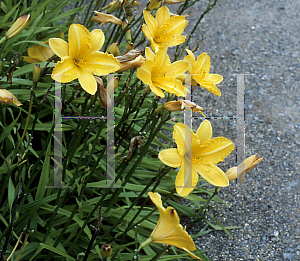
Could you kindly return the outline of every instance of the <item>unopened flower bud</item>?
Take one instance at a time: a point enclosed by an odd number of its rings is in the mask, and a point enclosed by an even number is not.
[[[147,85],[143,92],[145,94],[147,94],[150,89],[150,87],[151,86]]]
[[[125,49],[125,53],[126,53],[134,49],[134,43],[131,43],[127,45]]]
[[[238,178],[239,177],[243,174],[244,174],[256,166],[263,158],[259,158],[258,155],[259,154],[257,154],[249,157],[241,163],[236,167],[233,167],[227,170],[226,173],[225,173],[229,181],[231,181]]]
[[[107,11],[108,15],[109,14],[120,8],[121,8],[121,6],[122,2],[120,1],[115,1],[111,2],[108,6],[109,7]]]
[[[11,161],[12,161],[10,156],[9,158],[8,156],[7,162],[10,167],[11,165]]]
[[[6,32],[5,36],[8,40],[9,39],[15,36],[23,30],[28,24],[30,20],[31,16],[28,14],[26,15],[24,15],[18,18],[8,31]]]
[[[33,68],[33,82],[36,83],[39,81],[40,75],[40,64],[35,64]]]
[[[112,103],[103,85],[103,83],[102,79],[96,76],[94,76],[96,80],[97,86],[97,93],[100,100],[102,106],[106,108],[109,107],[111,107]]]
[[[134,16],[133,15],[129,15],[128,18],[129,23],[130,23],[134,20]]]
[[[124,5],[125,9],[127,7],[133,7],[141,5],[140,4],[140,3],[134,0],[126,0],[124,1]]]
[[[5,89],[0,89],[0,103],[7,105],[8,104],[12,103],[16,105],[16,106],[20,106],[22,105],[14,95],[10,92]]]
[[[112,43],[107,49],[106,51],[114,55],[115,56],[120,54],[119,49],[119,44],[117,43]]]
[[[63,39],[64,40],[65,40],[65,36],[63,31],[60,31],[59,34],[59,38]]]
[[[110,257],[112,253],[112,249],[110,245],[109,244],[106,244],[102,245],[100,252],[100,253],[103,259],[104,258]]]
[[[128,43],[131,43],[132,40],[130,30],[129,28],[128,30],[126,30],[125,34],[125,38]],[[124,19],[126,20],[123,20],[122,24],[122,28],[123,30],[127,27],[128,23],[128,20]]]
[[[122,25],[122,21],[118,18],[112,15],[103,13],[102,12],[94,11],[94,12],[97,16],[92,17],[92,19],[94,22],[103,24],[106,23],[112,23],[118,25]]]
[[[159,0],[151,0],[147,3],[146,7],[147,6],[146,10],[151,10],[159,8],[161,4],[161,1]]]

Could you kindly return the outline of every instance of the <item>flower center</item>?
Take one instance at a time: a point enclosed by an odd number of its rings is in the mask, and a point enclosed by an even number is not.
[[[81,67],[85,64],[86,60],[83,59],[85,58],[80,58],[78,59],[74,59],[73,61],[77,66]]]

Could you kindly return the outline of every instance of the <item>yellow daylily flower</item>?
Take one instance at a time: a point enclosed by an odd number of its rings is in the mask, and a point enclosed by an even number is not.
[[[197,61],[196,62],[195,57],[191,50],[186,49],[188,55],[184,57],[184,60],[189,62],[188,72],[191,74],[192,80],[192,85],[200,85],[200,86],[205,88],[206,89],[210,92],[218,96],[221,96],[221,93],[217,87],[216,84],[220,83],[223,79],[224,78],[220,75],[216,74],[209,74],[210,66],[211,66],[210,57],[206,54],[208,53],[203,53],[197,57]],[[180,79],[184,81],[184,79],[181,75]]]
[[[175,78],[180,74],[183,74],[187,70],[188,64],[186,61],[177,61],[171,64],[169,57],[167,53],[167,45],[163,45],[155,55],[150,48],[146,47],[145,53],[146,57],[146,61],[137,71],[137,76],[141,81],[149,86],[155,95],[160,97],[164,97],[164,93],[161,89],[166,91],[177,96],[185,96],[185,89],[181,81]]]
[[[7,105],[8,104],[12,103],[16,105],[16,106],[20,106],[24,104],[21,104],[15,96],[10,92],[5,89],[0,89],[0,103]]]
[[[241,176],[241,175],[246,173],[257,165],[263,158],[259,158],[258,155],[259,154],[257,154],[249,157],[241,163],[236,167],[233,167],[227,170],[225,174],[229,180],[230,181],[234,180]]]
[[[40,64],[35,64],[33,68],[33,82],[36,83],[39,81],[40,75],[40,70],[41,72],[40,68]]]
[[[148,39],[151,43],[152,49],[156,52],[158,52],[159,47],[167,42],[169,47],[175,46],[185,42],[186,37],[181,35],[188,22],[183,16],[176,16],[170,17],[169,9],[165,5],[164,7],[159,8],[156,14],[156,18],[153,17],[150,12],[144,9],[143,13],[146,24],[143,24],[142,29],[143,33]]]
[[[38,63],[47,61],[50,56],[51,58],[54,54],[54,53],[51,49],[41,45],[37,44],[30,48],[28,48],[28,56],[24,56],[23,59],[25,62],[32,63]],[[49,41],[45,41],[47,42],[42,42],[45,44],[49,46]]]
[[[176,177],[175,184],[177,193],[182,196],[187,196],[192,191],[193,191],[198,181],[198,177],[197,173],[201,175],[204,179],[213,185],[222,187],[230,185],[229,184],[228,178],[222,170],[215,165],[224,160],[226,156],[228,156],[234,148],[233,142],[223,137],[218,137],[211,139],[212,135],[212,128],[209,120],[204,120],[197,130],[196,134],[182,123],[178,123],[174,126],[173,137],[177,145],[177,148],[166,149],[160,152],[158,156],[163,163],[174,168],[181,167]],[[187,132],[191,133],[191,143],[186,142],[186,137]],[[187,166],[184,165],[186,161]]]
[[[155,228],[151,234],[149,239],[148,239],[140,245],[139,250],[147,245],[152,242],[155,243],[170,245],[180,248],[187,252],[192,257],[198,260],[202,260],[189,251],[196,250],[195,244],[190,236],[183,228],[180,222],[178,215],[176,211],[173,207],[167,207],[167,210],[163,207],[160,194],[151,192],[147,192],[152,202],[155,204],[159,211],[160,215],[159,220]]]
[[[105,38],[101,29],[95,29],[90,33],[83,25],[77,24],[72,24],[69,29],[69,36],[68,34],[69,43],[59,38],[51,38],[49,41],[50,46],[54,53],[62,59],[58,62],[55,67],[52,74],[52,79],[56,79],[56,74],[61,76],[60,82],[65,83],[70,82],[78,78],[79,82],[84,90],[90,94],[94,95],[97,89],[96,81],[93,75],[105,75],[116,71],[120,68],[120,64],[114,56],[110,54],[99,52],[104,42]]]

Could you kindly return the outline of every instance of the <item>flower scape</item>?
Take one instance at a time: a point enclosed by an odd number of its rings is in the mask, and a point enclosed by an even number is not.
[[[249,171],[263,160],[256,155],[251,155],[238,165],[234,160],[235,147],[233,141],[219,133],[201,105],[191,99],[202,101],[201,93],[210,92],[218,97],[227,90],[222,87],[223,76],[211,72],[211,60],[208,54],[190,42],[192,34],[200,23],[190,24],[188,15],[196,1],[150,0],[144,7],[140,2],[130,0],[96,1],[85,6],[79,0],[71,1],[76,5],[72,10],[67,0],[28,1],[22,5],[17,1],[1,0],[0,71],[0,125],[0,180],[1,184],[0,199],[2,228],[0,235],[0,250],[2,260],[185,260],[210,260],[202,250],[201,236],[192,234],[191,227],[204,227],[203,235],[215,229],[228,233],[225,226],[214,216],[215,223],[207,222],[208,216],[212,216],[221,200],[217,195],[220,189],[226,190],[230,182],[238,179],[245,182]],[[177,15],[170,13],[168,5],[177,6]],[[211,10],[217,3],[210,0],[205,10]],[[230,162],[232,168],[224,169],[224,162]],[[182,115],[190,115],[190,120],[183,119]]]

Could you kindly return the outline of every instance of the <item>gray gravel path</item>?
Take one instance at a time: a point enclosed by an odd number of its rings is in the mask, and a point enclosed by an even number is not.
[[[300,163],[300,108],[299,75],[300,63],[299,59],[300,23],[300,1],[284,0],[261,0],[221,0],[205,17],[194,36],[199,40],[203,34],[204,39],[195,55],[206,52],[210,55],[212,64],[211,72],[223,75],[224,80],[219,86],[223,96],[219,98],[202,89],[197,89],[194,93],[193,101],[206,109],[206,115],[236,115],[236,77],[231,75],[235,73],[250,73],[254,75],[245,77],[246,149],[246,157],[257,153],[265,159],[254,169],[246,174],[245,183],[239,186],[234,183],[221,191],[221,197],[230,207],[220,206],[218,219],[226,225],[242,225],[241,229],[231,230],[232,240],[222,231],[214,232],[196,240],[196,244],[213,260],[260,260],[300,260],[300,210],[299,197],[300,175],[299,171]],[[223,136],[236,140],[236,121],[227,120],[211,120],[214,136]],[[201,1],[190,15],[190,26],[199,14],[205,4]],[[234,155],[231,155],[229,163],[223,165],[223,171],[234,162]],[[193,228],[194,234],[201,229],[201,224]],[[200,124],[196,120],[194,129]],[[190,50],[194,47],[195,42],[190,45]]]

